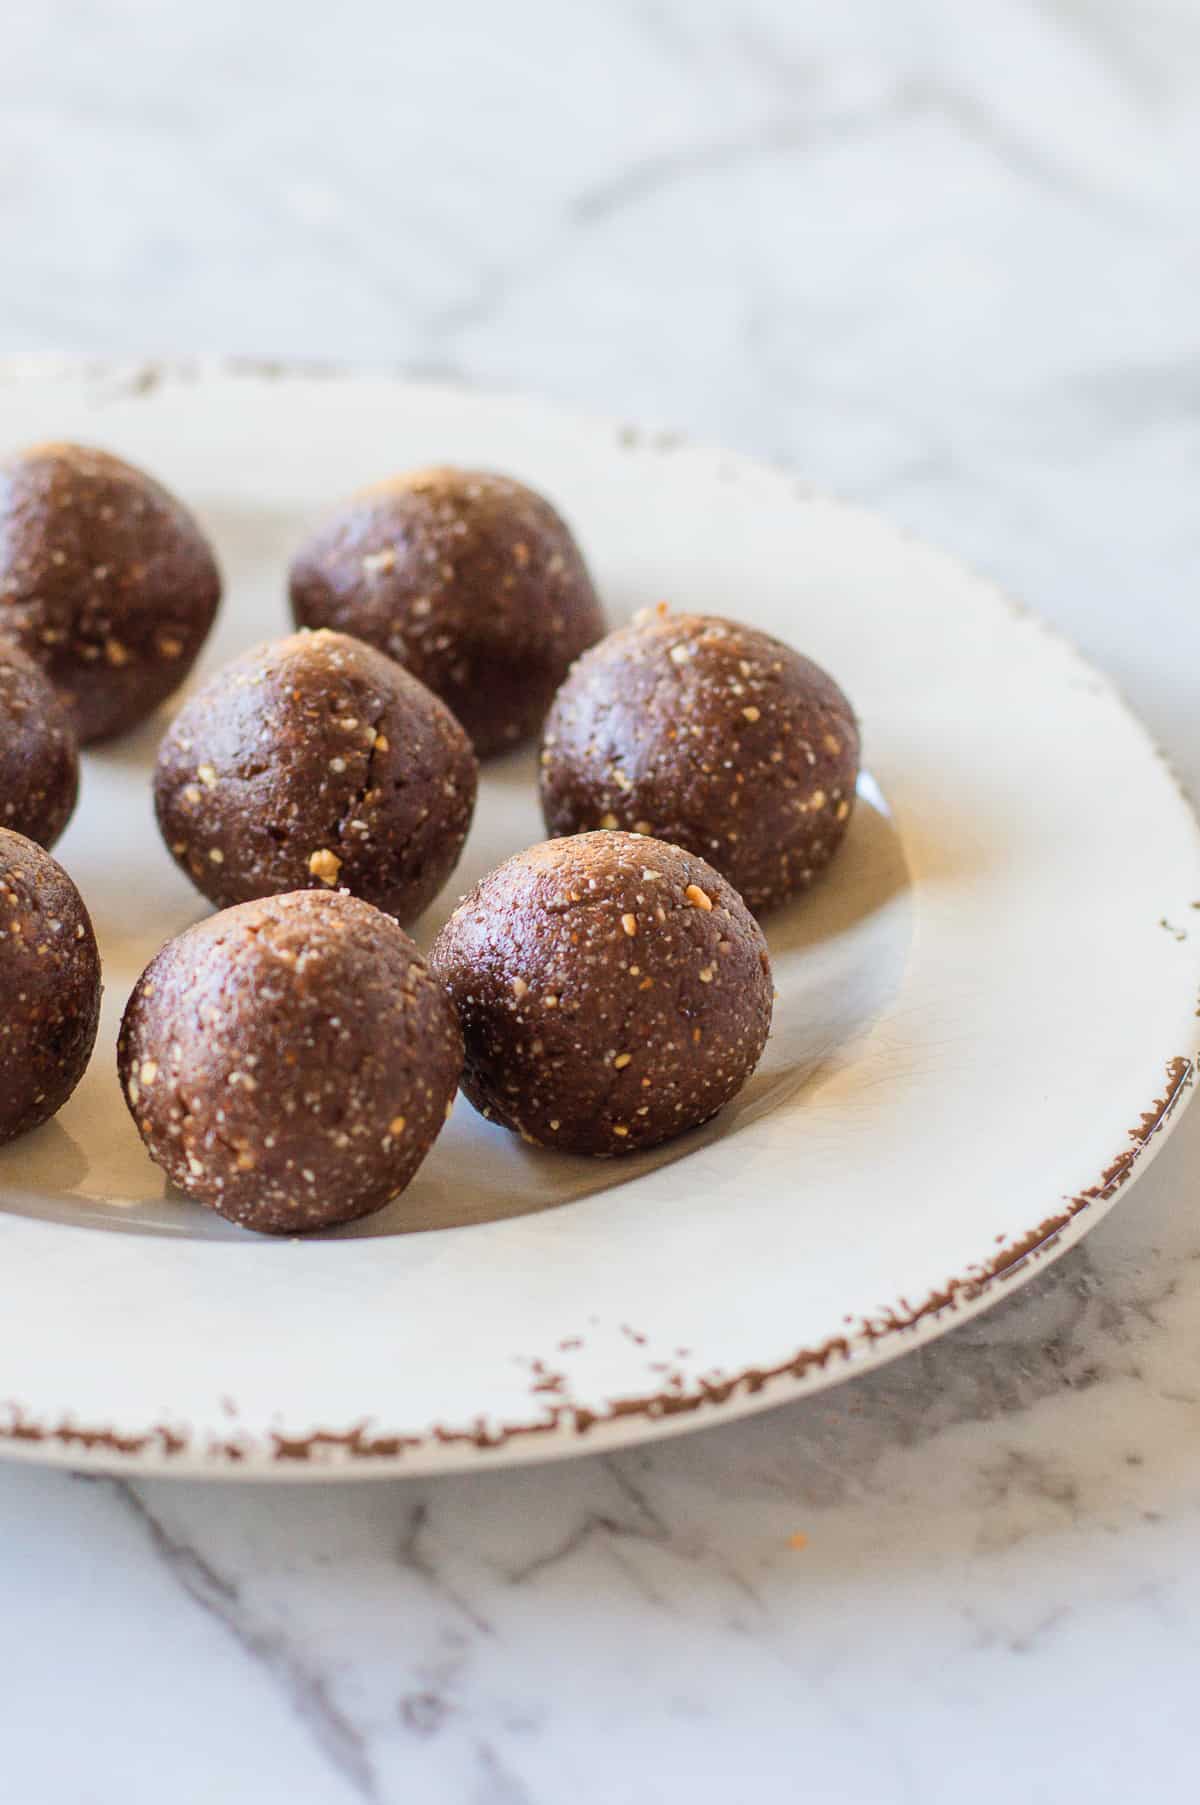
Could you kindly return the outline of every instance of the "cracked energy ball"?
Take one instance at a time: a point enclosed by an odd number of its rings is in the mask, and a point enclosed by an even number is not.
[[[545,724],[540,775],[543,815],[552,835],[617,828],[657,837],[703,855],[729,880],[756,914],[767,912],[808,887],[831,860],[845,836],[854,804],[860,745],[854,710],[838,686],[820,667],[766,633],[717,617],[672,613],[660,607],[614,632],[582,656],[559,691]]]
[[[579,550],[566,524],[546,499],[515,480],[483,472],[438,467],[402,475],[357,494],[336,511],[297,554],[290,572],[290,595],[296,623],[354,633],[401,662],[445,701],[465,727],[480,758],[510,749],[535,734],[570,663],[605,631],[601,608]]]
[[[478,770],[469,742],[454,716],[433,694],[392,660],[348,635],[323,631],[298,634],[254,649],[226,667],[188,701],[161,742],[155,776],[155,805],[161,833],[177,863],[217,907],[305,888],[346,889],[408,924],[435,898],[459,859],[474,810]]]
[[[79,777],[78,746],[70,722],[52,687],[38,666],[12,641],[0,640],[0,825],[21,834],[49,850],[69,822],[77,800]]]
[[[101,1000],[101,968],[96,942],[88,912],[71,878],[45,850],[21,835],[0,827],[0,992],[5,1000],[0,1030],[0,1145],[47,1121],[64,1105],[82,1079],[94,1047]]]
[[[536,1144],[588,1155],[622,1154],[653,1146],[709,1119],[739,1091],[759,1061],[772,1020],[773,984],[765,939],[737,893],[704,859],[659,841],[621,832],[598,832],[539,844],[509,860],[483,879],[446,924],[430,953],[430,964],[458,1010],[467,1053],[461,1088],[481,1113]]]
[[[151,714],[184,680],[211,628],[220,598],[220,576],[208,543],[186,508],[148,475],[109,454],[70,443],[40,444],[0,464],[0,630],[12,634],[49,676],[82,744],[104,739],[128,730]]]
[[[462,1040],[453,1010],[410,939],[391,917],[346,894],[299,892],[240,905],[203,921],[166,945],[148,967],[129,998],[119,1038],[118,1067],[125,1098],[151,1158],[189,1195],[233,1221],[264,1232],[294,1233],[329,1227],[378,1210],[408,1185],[446,1120],[461,1068]]]

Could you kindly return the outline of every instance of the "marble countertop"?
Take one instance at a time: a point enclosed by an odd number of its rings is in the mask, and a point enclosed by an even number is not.
[[[1195,793],[1200,790],[1199,476],[1200,20],[1188,0],[854,0],[818,9],[783,0],[513,0],[435,8],[349,0],[333,13],[302,0],[153,8],[127,0],[18,0],[6,10],[0,74],[0,351],[334,357],[519,387],[775,456],[956,549],[1052,618],[1119,680]],[[38,1805],[441,1800],[477,1805],[642,1805],[642,1801],[1118,1801],[1176,1785],[1200,1752],[1193,1674],[1200,1593],[1200,1109],[1193,1110],[1146,1178],[1082,1246],[990,1313],[884,1370],[753,1420],[608,1458],[447,1479],[296,1488],[117,1482],[0,1466],[5,1612],[0,1713],[10,1797]]]

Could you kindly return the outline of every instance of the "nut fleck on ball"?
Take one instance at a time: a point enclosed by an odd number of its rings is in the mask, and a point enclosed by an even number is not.
[[[203,921],[163,948],[138,981],[126,1008],[118,1045],[119,1074],[129,1108],[150,1155],[182,1190],[229,1219],[265,1233],[296,1233],[332,1226],[373,1212],[405,1189],[445,1122],[462,1064],[462,1040],[453,1010],[410,939],[391,917],[343,893],[303,891],[242,904]]]
[[[435,942],[429,962],[458,1010],[467,1050],[462,1089],[480,1112],[532,1142],[586,1155],[622,1154],[653,1146],[709,1119],[740,1090],[761,1056],[771,1022],[773,987],[766,943],[758,926],[733,888],[704,860],[676,846],[617,831],[601,831],[540,843],[497,867],[460,905]],[[710,899],[708,909],[694,905],[695,889]]]
[[[852,707],[838,686],[820,667],[771,636],[732,621],[659,608],[606,637],[580,658],[559,691],[545,723],[540,778],[544,819],[551,834],[572,834],[600,827],[648,832],[702,855],[729,880],[755,913],[765,913],[807,888],[831,860],[846,834],[854,804],[861,742]]]
[[[0,631],[11,633],[51,680],[82,744],[123,733],[151,714],[185,679],[212,626],[220,598],[220,576],[208,542],[185,506],[143,471],[104,452],[69,443],[39,445],[0,463]]]
[[[548,500],[512,478],[485,472],[436,467],[399,475],[353,497],[334,512],[297,554],[290,572],[290,596],[297,624],[354,633],[402,663],[446,702],[464,726],[480,758],[509,749],[535,734],[572,660],[604,632],[603,616],[588,572],[570,530]]]
[[[345,634],[304,632],[257,648],[223,669],[185,705],[161,743],[155,775],[155,804],[160,830],[177,863],[217,907],[305,888],[345,888],[406,923],[415,919],[441,889],[458,860],[472,818],[477,788],[477,765],[466,734],[446,706],[393,660]]]

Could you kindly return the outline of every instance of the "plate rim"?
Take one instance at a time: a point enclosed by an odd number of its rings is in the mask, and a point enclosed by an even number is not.
[[[546,1396],[528,1420],[452,1428],[436,1426],[423,1434],[377,1426],[373,1417],[358,1417],[342,1428],[318,1427],[301,1436],[238,1429],[224,1440],[201,1440],[190,1427],[159,1420],[144,1428],[39,1419],[14,1400],[0,1403],[0,1456],[56,1466],[184,1477],[309,1480],[435,1472],[572,1457],[734,1420],[833,1385],[904,1354],[991,1306],[1006,1281],[1021,1283],[1062,1255],[1107,1214],[1130,1184],[1145,1171],[1181,1118],[1196,1086],[1197,1057],[1195,1050],[1164,1055],[1161,1088],[1093,1184],[1062,1199],[1036,1225],[991,1247],[985,1257],[934,1288],[916,1305],[904,1299],[768,1367],[751,1365],[721,1380],[609,1399],[601,1410]],[[359,365],[326,359],[74,357],[51,353],[0,358],[0,386],[42,381],[117,383],[111,396],[134,398],[176,383],[201,384],[214,379],[260,384],[312,381],[388,384],[427,395],[474,395],[498,404],[535,405],[584,429],[609,429],[627,444],[654,453],[685,450],[788,483],[794,493],[881,522],[906,542],[934,553],[1015,616],[1027,619],[1067,650],[1080,670],[1101,680],[1176,794],[1200,848],[1200,817],[1180,777],[1111,678],[1092,664],[1067,635],[966,560],[892,519],[803,478],[781,461],[735,451],[674,431],[625,425],[618,418],[472,380],[426,376],[400,366]]]

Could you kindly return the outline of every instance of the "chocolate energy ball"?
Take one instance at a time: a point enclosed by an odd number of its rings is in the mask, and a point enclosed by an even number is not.
[[[0,1144],[48,1121],[64,1105],[84,1075],[95,1043],[101,999],[101,965],[88,911],[70,877],[46,851],[25,836],[0,827],[0,993],[5,1001],[0,1023]]]
[[[179,1188],[235,1222],[266,1232],[293,1233],[328,1227],[375,1211],[405,1188],[431,1147],[449,1111],[462,1063],[462,1039],[448,999],[394,919],[347,895],[299,892],[243,904],[200,923],[163,947],[139,980],[126,1007],[118,1044],[118,1068],[126,1100],[149,1153]]]
[[[408,923],[435,897],[457,862],[472,818],[477,786],[477,766],[467,737],[446,706],[400,666],[371,647],[339,633],[299,633],[249,652],[224,669],[185,705],[161,743],[155,777],[155,805],[162,834],[177,862],[218,907],[303,888],[345,888]]]
[[[79,765],[77,742],[66,713],[50,683],[36,664],[14,642],[0,639],[0,824],[31,839],[47,850],[56,842],[73,813],[78,793]]]
[[[429,959],[458,1010],[466,1047],[463,1091],[480,1112],[537,1144],[582,1154],[612,1155],[652,1146],[710,1118],[737,1093],[758,1063],[771,1023],[773,986],[765,938],[735,891],[707,862],[675,846],[625,833],[599,832],[539,844],[505,862],[482,881],[444,926]]]
[[[547,827],[554,835],[614,827],[657,837],[704,855],[732,883],[755,913],[764,913],[807,887],[831,859],[844,837],[854,805],[860,738],[851,705],[833,680],[814,663],[763,632],[715,617],[671,613],[663,608],[640,616],[583,655],[558,693],[545,725],[541,763],[542,806]]]
[[[39,445],[0,464],[0,630],[9,630],[46,671],[62,699],[81,742],[97,741],[125,731],[149,715],[184,680],[212,625],[220,597],[220,578],[210,547],[187,509],[149,476],[107,453],[65,443]]]
[[[480,758],[508,749],[534,734],[573,659],[604,632],[604,620],[587,570],[567,525],[545,498],[510,478],[479,472],[439,468],[405,474],[358,494],[340,508],[299,552],[292,566],[289,591],[297,624],[332,627],[360,636],[401,662],[445,701],[465,727]]]

